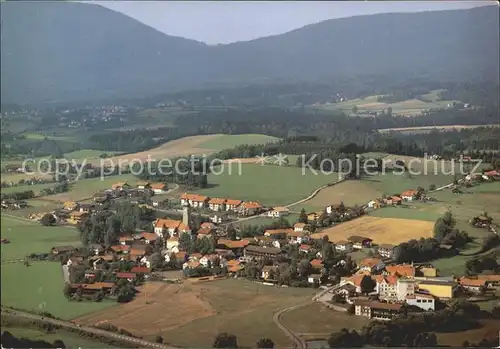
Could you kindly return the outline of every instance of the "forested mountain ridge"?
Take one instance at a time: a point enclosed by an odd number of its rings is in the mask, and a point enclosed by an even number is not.
[[[396,14],[383,14],[330,20],[271,37],[225,45],[210,46],[191,40],[166,35],[127,16],[93,4],[58,2],[4,2],[0,5],[2,12],[2,43],[1,62],[2,102],[25,103],[37,103],[51,101],[89,100],[110,97],[136,97],[160,94],[170,91],[202,87],[206,84],[222,83],[239,84],[280,80],[292,81],[296,80],[311,81],[376,74],[402,77],[431,76],[435,79],[466,81],[471,80],[494,79],[498,77],[498,6],[489,6],[465,10]]]

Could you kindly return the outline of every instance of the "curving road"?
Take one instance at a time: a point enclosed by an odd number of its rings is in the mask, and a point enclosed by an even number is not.
[[[293,331],[289,329],[282,323],[281,319],[282,315],[290,311],[292,311],[313,303],[322,297],[325,293],[329,292],[331,288],[329,288],[321,291],[312,297],[312,299],[306,302],[283,309],[280,310],[273,315],[273,320],[276,325],[292,340],[294,344],[294,348],[300,348],[307,349],[307,342],[302,338],[300,334]]]
[[[88,333],[107,337],[113,339],[127,342],[141,348],[168,349],[178,349],[178,348],[162,344],[147,341],[143,339],[136,338],[99,329],[93,327],[79,326],[71,322],[48,318],[33,314],[16,310],[6,309],[2,308],[1,311],[3,314],[7,314],[11,316],[22,317],[29,319],[36,320],[60,326],[65,328],[69,328]]]

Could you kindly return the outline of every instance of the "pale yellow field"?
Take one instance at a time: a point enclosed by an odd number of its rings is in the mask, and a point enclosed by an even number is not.
[[[390,244],[395,245],[412,239],[416,239],[432,237],[432,233],[434,222],[392,218],[383,218],[367,216],[333,226],[318,233],[312,234],[312,238],[319,239],[326,235],[328,236],[331,242],[336,242],[341,240],[345,240],[349,237],[355,235],[369,237],[375,244]]]
[[[407,133],[416,132],[429,132],[433,130],[443,131],[452,130],[457,130],[474,128],[483,127],[499,127],[499,124],[490,124],[488,125],[455,125],[433,126],[409,127],[400,128],[396,128],[378,129],[378,133],[397,132],[409,132]]]

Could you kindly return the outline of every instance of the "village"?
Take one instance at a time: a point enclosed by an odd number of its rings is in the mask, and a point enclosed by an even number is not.
[[[276,218],[284,217],[290,212],[287,207],[265,207],[258,202],[209,197],[195,194],[183,193],[180,197],[182,215],[180,219],[157,218],[150,222],[150,230],[125,233],[108,244],[90,244],[84,247],[68,246],[54,246],[48,254],[30,256],[61,262],[66,285],[64,291],[67,298],[73,300],[100,301],[108,297],[122,303],[133,300],[136,286],[149,282],[182,283],[189,279],[208,280],[223,278],[247,278],[269,286],[322,288],[325,292],[317,300],[333,310],[380,320],[390,320],[405,311],[435,311],[444,307],[447,301],[458,298],[470,299],[476,297],[495,299],[495,293],[500,285],[500,274],[472,276],[457,275],[442,277],[432,263],[399,263],[392,258],[397,246],[374,241],[369,237],[354,235],[344,240],[333,241],[316,229],[316,222],[327,216],[337,216],[338,225],[362,215],[366,211],[413,201],[430,199],[420,190],[411,189],[390,197],[376,198],[362,207],[346,207],[343,203],[330,205],[319,212],[304,213],[292,227],[267,229],[262,235],[240,238],[238,228],[234,228],[231,222],[258,215]],[[31,217],[46,225],[61,224],[80,225],[106,208],[107,203],[147,192],[147,197],[162,194],[168,190],[165,184],[140,181],[134,187],[124,182],[116,183],[108,190],[94,195],[92,203],[66,202],[62,208],[53,212]],[[478,216],[469,223],[477,227],[492,229],[491,218]],[[349,254],[367,248],[377,252],[354,263]],[[195,227],[193,217],[196,212],[211,212],[208,219]],[[158,207],[160,203],[150,199],[151,206]],[[221,218],[230,216],[233,220],[225,223]],[[4,238],[2,243],[10,242]]]

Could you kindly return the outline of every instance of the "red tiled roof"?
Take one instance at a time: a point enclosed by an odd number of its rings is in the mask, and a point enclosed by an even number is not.
[[[312,247],[309,245],[305,244],[301,244],[299,248],[303,250],[310,250]]]
[[[131,272],[119,272],[115,275],[119,278],[123,278],[132,279],[136,277],[136,274]]]
[[[142,232],[141,235],[145,240],[151,241],[155,241],[158,237],[155,233]]]
[[[417,191],[412,189],[410,190],[408,190],[402,193],[401,192],[401,196],[415,196],[417,193]]]
[[[460,283],[462,286],[479,287],[484,287],[486,283],[486,280],[482,279],[473,279],[465,277],[463,277],[460,279]]]
[[[133,267],[130,272],[133,273],[143,273],[147,274],[151,272],[150,268],[145,267],[141,267],[135,266],[137,267]]]
[[[314,259],[310,262],[313,267],[322,267],[323,265],[323,264],[322,260],[318,259]]]
[[[183,193],[180,198],[184,200],[188,200],[198,202],[203,202],[207,200],[209,198],[206,196],[194,194],[193,194]]]
[[[242,202],[241,200],[233,199],[227,199],[226,201],[226,205],[232,205],[237,206],[241,204]]]
[[[152,189],[163,189],[166,185],[167,184],[161,183],[154,183],[150,185]]]
[[[226,201],[226,199],[222,198],[211,198],[208,203],[211,204],[216,204],[220,205],[225,203]]]
[[[119,239],[120,242],[132,241],[134,240],[132,236],[120,236]]]
[[[365,266],[370,268],[375,266],[381,262],[381,259],[379,258],[373,258],[369,257],[363,259],[359,262],[359,266],[363,267]]]
[[[388,273],[392,275],[397,275],[401,276],[414,277],[415,275],[415,269],[416,268],[411,265],[407,264],[400,264],[402,265],[398,265],[386,266],[385,268]]]
[[[237,248],[243,248],[249,245],[249,241],[245,239],[233,241],[233,240],[224,239],[220,239],[217,243],[218,245],[222,245],[225,246],[230,249]]]
[[[306,225],[306,223],[303,223],[299,222],[294,224],[294,228],[304,228]]]
[[[126,245],[114,245],[110,247],[113,251],[117,252],[121,252],[128,251],[130,250],[130,246]]]
[[[260,203],[251,201],[247,201],[249,202],[245,202],[242,204],[243,208],[248,209],[257,209],[262,208],[262,205]]]

